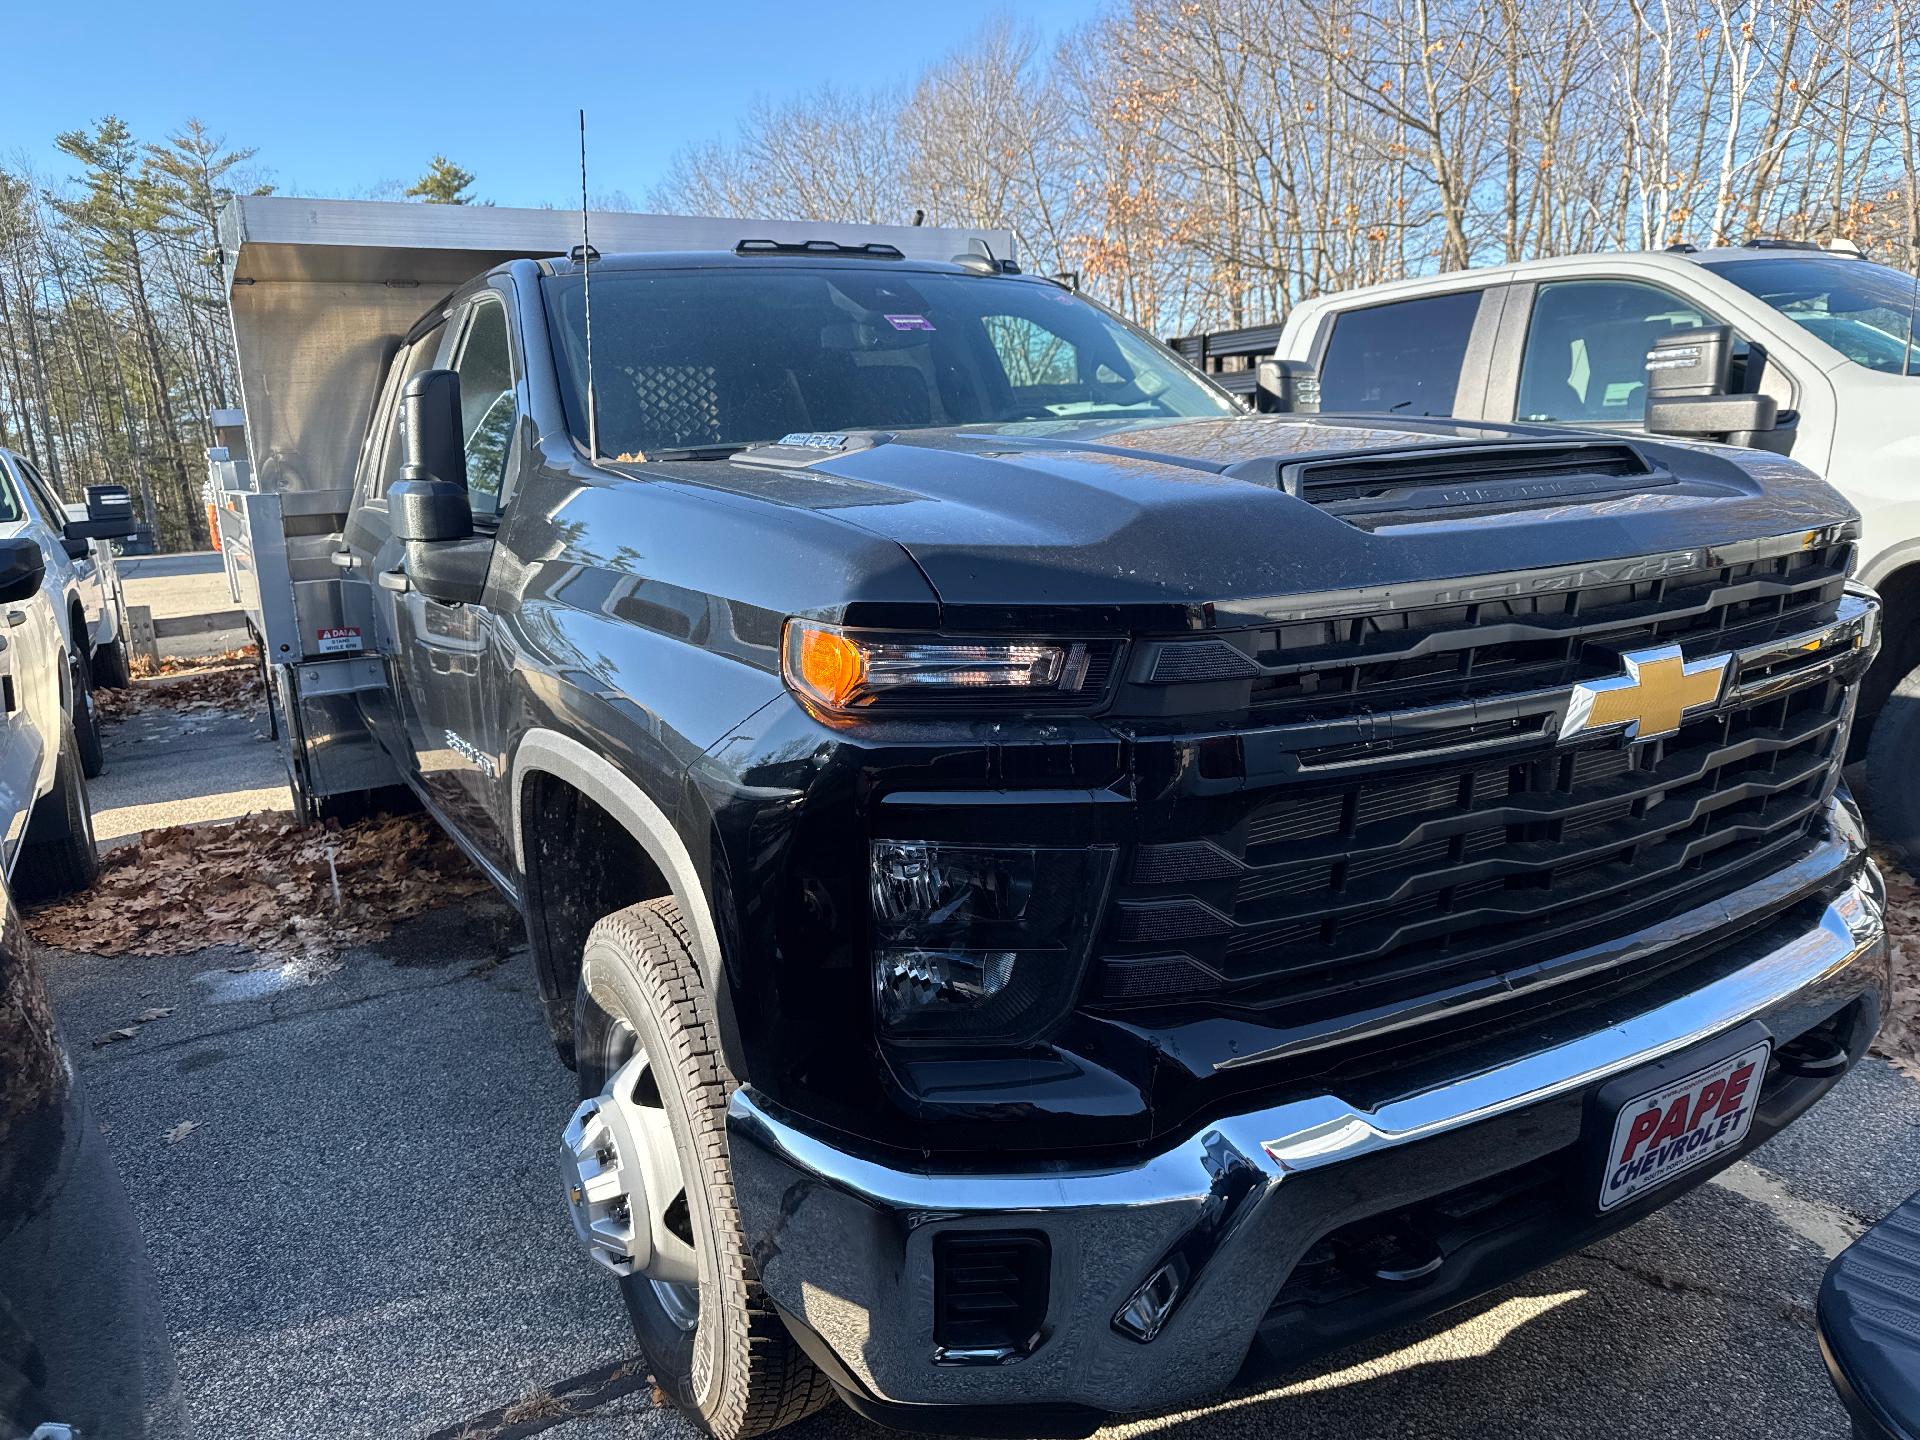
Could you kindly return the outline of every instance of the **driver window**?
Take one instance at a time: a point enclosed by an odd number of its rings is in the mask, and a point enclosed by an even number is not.
[[[45,481],[29,462],[17,456],[15,462],[28,491],[29,503],[42,512],[42,521],[57,531],[61,530],[67,521],[64,504],[57,499]]]
[[[1646,354],[1665,333],[1716,323],[1693,304],[1664,289],[1652,285],[1620,280],[1549,282],[1538,287],[1522,361],[1517,414],[1518,420],[1640,424],[1646,411]]]
[[[459,374],[468,486],[474,513],[491,514],[498,509],[513,434],[516,410],[505,308],[498,300],[485,295],[475,300],[454,368]]]

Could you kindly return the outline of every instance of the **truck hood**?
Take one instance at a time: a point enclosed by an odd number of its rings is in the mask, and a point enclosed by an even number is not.
[[[1674,474],[1660,485],[1508,509],[1456,505],[1397,513],[1380,524],[1330,512],[1283,489],[1281,467],[1299,461],[1455,446],[1614,440],[1561,430],[1377,417],[1241,416],[1174,421],[1067,421],[902,432],[813,458],[781,446],[746,452],[730,461],[648,465],[653,476],[831,515],[903,545],[934,586],[950,624],[967,611],[983,623],[1007,623],[1013,610],[1159,610],[1158,623],[1225,624],[1300,596],[1687,550],[1850,522],[1855,514],[1838,494],[1795,462],[1757,452],[1632,440],[1633,447]]]

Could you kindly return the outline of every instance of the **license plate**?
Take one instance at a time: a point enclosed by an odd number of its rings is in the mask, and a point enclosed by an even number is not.
[[[1749,1046],[1739,1053],[1630,1099],[1617,1110],[1598,1200],[1601,1211],[1611,1210],[1740,1145],[1751,1127],[1771,1050],[1770,1039]]]

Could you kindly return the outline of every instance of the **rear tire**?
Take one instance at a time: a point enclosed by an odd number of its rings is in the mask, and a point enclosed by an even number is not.
[[[71,718],[83,771],[87,779],[97,778],[105,769],[104,749],[86,663],[76,656],[71,661],[72,673],[70,678]]]
[[[13,889],[23,899],[46,900],[85,890],[97,879],[99,868],[86,785],[71,724],[64,727],[53,789],[34,804],[13,875]]]
[[[833,1393],[825,1376],[799,1351],[761,1289],[744,1242],[728,1158],[725,1119],[728,1097],[736,1084],[718,1050],[712,1008],[698,976],[684,919],[673,901],[664,898],[635,905],[600,920],[588,936],[576,1001],[576,1044],[581,1098],[596,1097],[638,1046],[653,1062],[650,1068],[676,1144],[686,1197],[685,1217],[697,1253],[699,1278],[696,1314],[671,1305],[644,1274],[619,1280],[637,1338],[660,1389],[693,1424],[718,1440],[747,1440],[799,1420],[824,1405]]]
[[[1910,868],[1920,867],[1920,668],[1915,668],[1899,680],[1874,718],[1864,761],[1865,781],[1860,798],[1869,816],[1871,837],[1898,853]]]
[[[108,644],[96,647],[91,667],[91,676],[94,687],[112,690],[123,690],[131,685],[130,665],[124,634]]]

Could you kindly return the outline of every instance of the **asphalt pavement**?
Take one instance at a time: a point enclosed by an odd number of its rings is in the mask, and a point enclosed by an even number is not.
[[[516,925],[497,901],[428,913],[316,977],[231,948],[171,959],[48,956],[55,1004],[152,1251],[179,1354],[182,1391],[199,1434],[300,1440],[643,1436],[694,1440],[685,1422],[651,1404],[615,1289],[574,1247],[555,1181],[556,1138],[573,1104],[573,1083],[548,1044]],[[1823,1376],[1810,1311],[1827,1258],[1920,1185],[1920,1085],[1870,1059],[1805,1119],[1744,1163],[1624,1233],[1442,1318],[1407,1328],[1196,1411],[1115,1425],[1112,1436],[1518,1437],[1722,1437],[1845,1440],[1848,1425]],[[175,790],[225,791],[236,751],[196,742],[177,751]],[[796,1440],[882,1435],[838,1406],[788,1432]],[[174,1007],[133,1039],[97,1048],[88,1043],[151,1007]]]
[[[88,784],[97,838],[104,846],[126,842],[144,831],[174,825],[233,819],[250,813],[291,809],[286,770],[279,747],[271,738],[264,705],[250,711],[150,709],[105,726],[103,734],[107,771]]]

